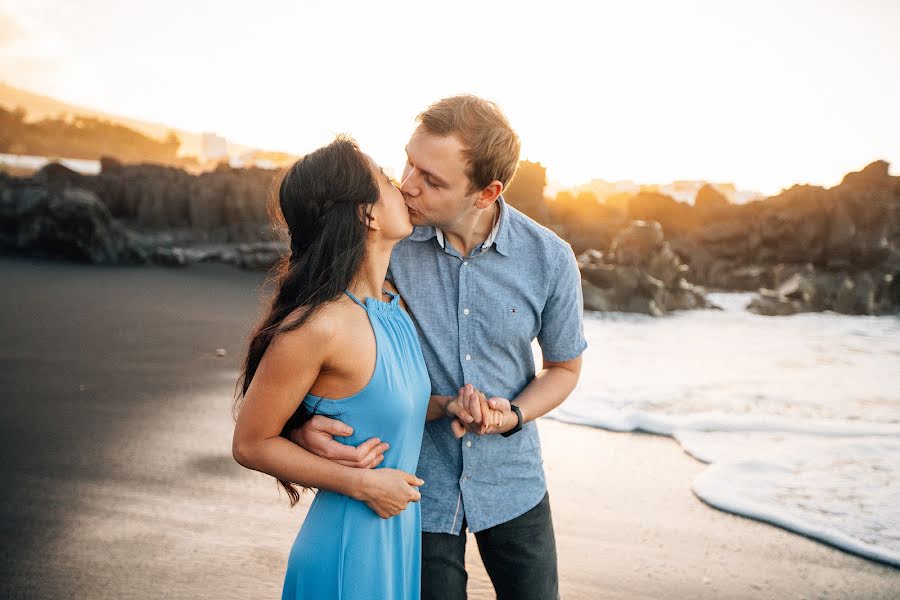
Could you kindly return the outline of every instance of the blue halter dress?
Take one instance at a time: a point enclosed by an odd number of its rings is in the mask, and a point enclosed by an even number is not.
[[[421,519],[419,502],[412,502],[398,516],[382,519],[364,503],[329,490],[320,490],[314,499],[290,552],[282,594],[282,600],[370,600],[417,600],[420,596],[421,544]],[[398,295],[385,291],[392,299],[388,302],[368,297],[362,303],[347,290],[346,294],[366,311],[376,339],[375,369],[369,382],[359,393],[337,400],[307,394],[303,401],[310,411],[334,417],[353,427],[353,435],[335,439],[356,446],[375,436],[391,445],[378,468],[393,468],[414,474],[417,466],[431,386],[415,327],[409,315],[400,307]]]

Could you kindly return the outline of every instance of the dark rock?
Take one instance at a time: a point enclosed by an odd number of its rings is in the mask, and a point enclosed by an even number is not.
[[[612,298],[607,289],[603,289],[598,287],[586,279],[582,279],[582,289],[584,306],[586,310],[606,312],[617,310],[617,306],[613,304]]]
[[[649,259],[646,264],[647,273],[661,281],[666,288],[669,288],[676,284],[677,280],[684,277],[689,270],[689,267],[681,262],[677,255],[673,252],[669,244],[665,241],[655,253],[651,254]]]
[[[854,282],[855,299],[854,306],[854,314],[871,315],[875,313],[875,283],[872,277],[868,272],[864,272],[857,277]]]
[[[890,180],[889,169],[889,163],[882,160],[878,160],[869,164],[862,171],[848,173],[841,182],[841,186],[847,185],[852,186],[857,185],[868,186],[873,185],[878,185]]]
[[[629,299],[624,311],[627,312],[644,314],[656,317],[663,316],[665,313],[659,306],[654,299],[638,296],[634,296]]]
[[[173,267],[185,267],[189,262],[184,250],[180,248],[169,248],[161,247],[156,249],[153,255],[153,261],[164,266]]]
[[[635,312],[659,317],[669,311],[713,307],[705,298],[704,289],[690,285],[684,278],[689,269],[663,239],[663,233],[659,224],[638,221],[620,232],[612,242],[610,252],[606,254],[592,250],[578,256],[578,263],[581,271],[584,305],[587,310]]]
[[[741,266],[737,263],[726,261],[716,261],[709,268],[707,275],[703,280],[707,282],[708,286],[718,289],[734,291],[754,291],[760,288],[771,288],[774,284],[774,276],[771,268],[755,264]]]
[[[101,264],[140,263],[147,260],[147,251],[141,242],[140,236],[112,218],[107,208],[92,191],[63,185],[58,178],[52,187],[39,187],[29,180],[4,180],[0,192],[0,246],[15,252],[58,257]],[[51,169],[46,172],[52,177],[62,174],[65,178],[65,172]]]
[[[123,168],[123,163],[116,159],[111,157],[101,157],[100,160],[101,172],[106,173],[119,170]]]
[[[704,184],[697,192],[694,203],[695,208],[708,211],[727,206],[729,203],[726,197],[713,186],[709,184]]]
[[[752,299],[747,306],[747,310],[757,314],[771,316],[785,316],[795,314],[803,311],[803,307],[801,302],[772,294],[762,294]]]
[[[277,242],[261,242],[257,243],[238,244],[236,262],[237,266],[247,270],[268,270],[281,261],[287,254],[287,249],[285,244]]]
[[[602,289],[609,289],[617,285],[620,278],[619,268],[615,265],[598,263],[586,263],[581,265],[581,271],[582,279]],[[636,282],[633,289],[636,288]]]
[[[833,309],[837,312],[850,315],[855,314],[856,302],[856,292],[853,280],[849,277],[845,277],[840,286],[835,297]]]
[[[651,255],[660,249],[664,240],[663,230],[659,223],[655,222],[635,221],[614,239],[610,248],[611,255],[610,259],[614,264],[639,266],[645,264]]]

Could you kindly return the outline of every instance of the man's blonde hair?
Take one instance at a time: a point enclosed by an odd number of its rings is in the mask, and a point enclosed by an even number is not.
[[[518,165],[521,145],[519,138],[498,106],[494,103],[473,95],[460,95],[438,100],[417,116],[416,120],[419,124],[415,130],[441,136],[456,135],[462,143],[463,155],[467,162],[466,172],[470,182],[469,193],[482,189],[495,180],[500,181],[506,189],[511,181]]]

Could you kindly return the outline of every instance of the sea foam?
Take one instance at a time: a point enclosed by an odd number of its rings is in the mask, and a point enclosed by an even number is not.
[[[585,332],[589,343],[581,380],[571,398],[549,416],[555,419],[618,431],[645,431],[674,437],[689,454],[711,465],[693,481],[693,491],[704,501],[720,509],[775,524],[857,554],[900,567],[900,320],[896,317],[853,317],[828,313],[802,314],[789,317],[764,317],[744,311],[748,294],[714,294],[712,299],[726,310],[681,312],[661,319],[615,313],[585,315]]]

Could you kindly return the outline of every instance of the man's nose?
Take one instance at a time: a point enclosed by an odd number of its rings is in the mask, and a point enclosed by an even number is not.
[[[419,187],[416,183],[415,170],[412,170],[406,174],[401,183],[400,190],[404,195],[412,196],[414,197],[419,195]]]

